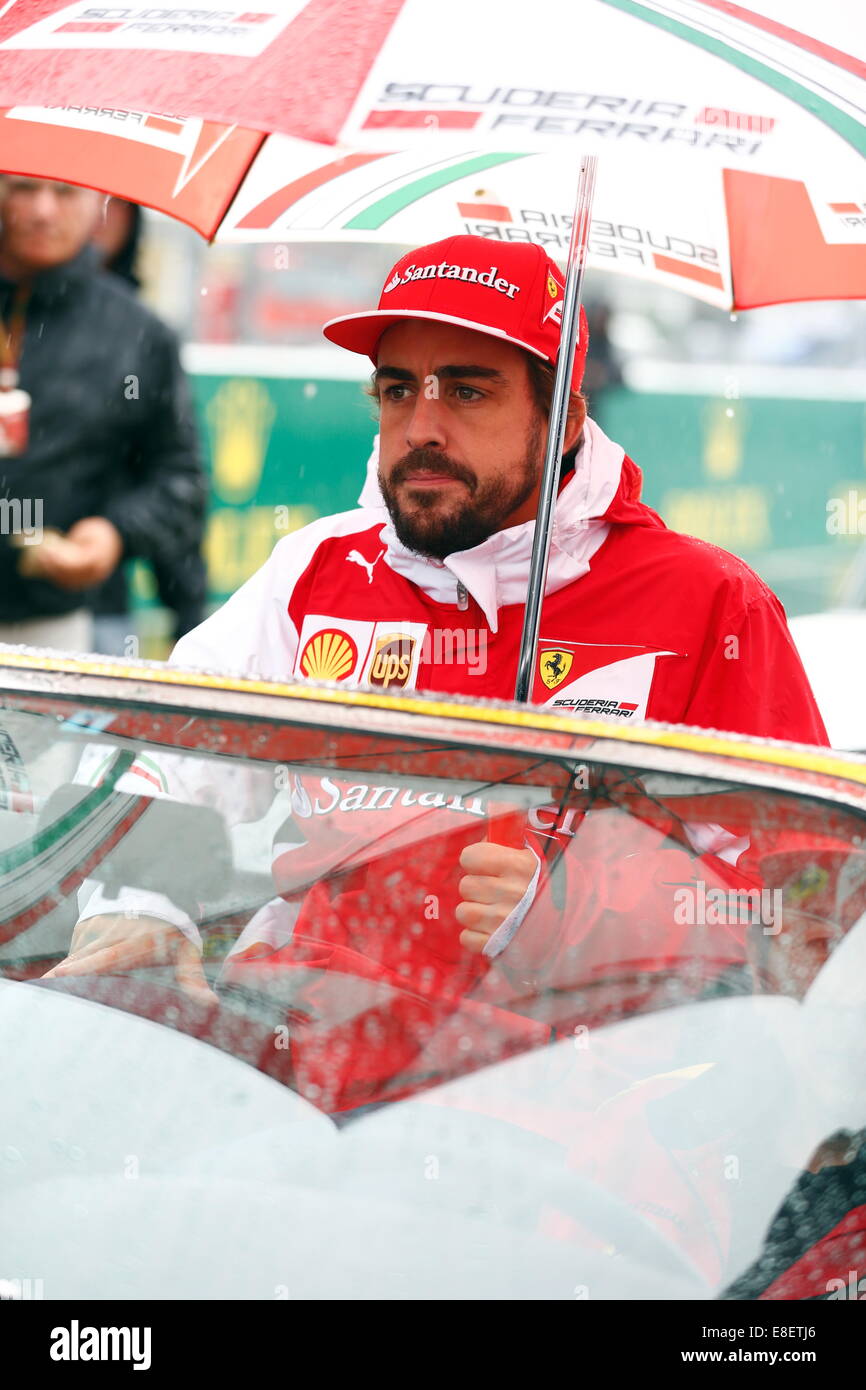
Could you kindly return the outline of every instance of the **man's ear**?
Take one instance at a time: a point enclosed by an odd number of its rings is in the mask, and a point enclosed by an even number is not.
[[[93,236],[106,220],[108,206],[110,199],[110,195],[105,195],[95,190],[91,190],[94,194],[89,212],[87,241]]]
[[[580,440],[587,414],[585,397],[580,396],[570,404],[564,442],[563,453],[568,453],[577,445]]]

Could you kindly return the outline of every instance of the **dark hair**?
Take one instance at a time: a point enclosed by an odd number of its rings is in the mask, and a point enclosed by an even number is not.
[[[550,413],[555,377],[555,365],[526,352],[529,381],[535,403],[540,413],[547,419]],[[587,401],[582,392],[572,389],[569,394],[568,415],[570,419],[582,409],[585,413]],[[577,443],[563,455],[563,472],[567,472],[574,467],[575,456],[580,443],[579,438]]]
[[[549,416],[555,378],[555,367],[550,363],[527,352],[526,354],[530,384],[536,404],[544,416]],[[586,406],[586,399],[582,392],[571,389],[569,397],[569,416],[573,415],[581,405]]]
[[[140,250],[143,231],[143,214],[140,205],[127,201],[129,217],[128,228],[122,243],[113,256],[104,262],[104,268],[125,280],[136,290],[142,286],[137,271],[137,263]]]

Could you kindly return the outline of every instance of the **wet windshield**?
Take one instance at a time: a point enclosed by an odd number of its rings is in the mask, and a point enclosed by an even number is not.
[[[855,807],[730,779],[675,774],[643,765],[638,747],[624,763],[521,751],[510,729],[498,750],[479,748],[460,729],[424,739],[341,709],[316,725],[104,701],[91,706],[47,695],[4,696],[0,825],[0,1028],[9,1065],[17,1192],[12,1249],[33,1236],[23,1216],[35,1177],[109,1193],[129,1161],[168,1183],[259,1179],[240,1204],[274,1196],[273,1220],[239,1246],[262,1271],[262,1241],[277,1237],[282,1202],[301,1180],[311,1228],[321,1240],[322,1202],[343,1232],[378,1210],[383,1244],[352,1256],[354,1274],[386,1297],[398,1269],[405,1294],[437,1293],[473,1277],[471,1260],[455,1272],[452,1251],[478,1241],[484,1274],[505,1296],[653,1296],[824,1297],[866,1255],[864,1113],[866,819]],[[490,887],[471,871],[473,846],[532,856],[494,930],[467,931],[462,903]],[[190,1257],[167,1296],[196,1296],[189,1283],[213,1278]],[[347,1264],[317,1262],[322,1292],[338,1296]],[[415,1225],[425,1229],[426,1254],[393,1251]],[[144,1202],[132,1225],[145,1244],[153,1210]],[[65,1233],[50,1245],[55,1266],[71,1258]],[[134,1288],[155,1297],[145,1256]]]

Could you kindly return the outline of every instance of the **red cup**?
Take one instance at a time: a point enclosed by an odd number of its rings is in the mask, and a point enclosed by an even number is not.
[[[11,457],[23,454],[27,448],[29,433],[29,419],[31,400],[30,394],[21,389],[0,390],[0,457]]]

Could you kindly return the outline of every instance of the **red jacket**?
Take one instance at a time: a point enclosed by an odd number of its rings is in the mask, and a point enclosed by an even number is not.
[[[573,473],[560,489],[535,673],[534,701],[554,711],[636,724],[643,717],[810,743],[826,743],[826,735],[778,600],[743,562],[704,542],[672,532],[640,499],[641,472],[590,420]],[[269,562],[214,616],[180,642],[172,659],[179,664],[234,669],[281,679],[300,675],[397,693],[412,689],[503,699],[513,694],[533,531],[531,522],[493,535],[483,545],[436,563],[403,548],[381,506],[321,519],[278,543]],[[388,777],[298,774],[293,783],[293,825],[273,857],[276,889],[292,907],[281,925],[254,923],[243,945],[263,939],[283,965],[309,963],[322,946],[332,971],[363,959],[380,982],[413,991],[424,1007],[389,1001],[367,1037],[366,1099],[416,1057],[430,1026],[429,1009],[451,1008],[484,978],[489,963],[463,951],[456,922],[461,848],[485,836],[487,815],[503,794],[465,799],[389,785]],[[643,940],[621,943],[637,970],[690,953],[689,933],[673,923],[671,885],[696,876],[692,846],[657,848],[666,831],[620,815],[613,840],[609,821],[582,834],[582,854],[568,857],[565,919],[540,872],[532,915],[509,951],[507,931],[487,953],[513,955],[526,974],[570,974],[575,967],[608,969],[609,913],[627,913],[629,896],[642,899]],[[344,1035],[309,1072],[317,1089],[328,1084],[333,1105],[348,1102],[335,1073],[333,1047],[348,1060],[347,1087],[363,1050]],[[536,811],[526,839],[542,858],[554,819]],[[706,853],[699,872],[709,882],[727,882],[733,870]],[[741,941],[727,936],[714,969],[742,955]],[[580,822],[573,818],[558,839],[566,844]],[[327,1033],[328,1009],[312,1010]]]
[[[565,884],[540,871],[520,914],[491,937],[483,960],[462,950],[456,918],[462,848],[485,837],[488,819],[508,792],[461,797],[366,775],[323,775],[300,769],[293,773],[291,824],[274,847],[275,904],[248,925],[242,949],[263,943],[273,962],[305,968],[312,958],[336,972],[370,972],[388,990],[411,992],[418,1005],[388,999],[365,1037],[367,1098],[404,1071],[431,1032],[430,1010],[446,1013],[486,980],[490,958],[501,953],[506,980],[555,979],[558,988],[574,985],[574,971],[605,978],[616,921],[639,923],[639,937],[617,942],[618,959],[642,978],[695,950],[690,932],[675,921],[673,893],[685,881],[753,886],[706,843],[699,857],[687,835],[658,819],[647,797],[637,815],[616,808],[555,826],[556,814],[535,809],[525,830],[538,855],[581,834],[579,850],[564,857]],[[670,531],[639,499],[641,473],[589,420],[574,472],[560,491],[536,665],[534,700],[556,711],[603,717],[631,725],[644,717],[812,743],[826,743],[825,732],[777,599],[744,563],[710,545]],[[510,528],[442,563],[426,560],[400,545],[384,510],[368,507],[318,521],[279,542],[267,564],[218,612],[177,644],[174,663],[285,679],[300,674],[397,693],[412,688],[502,698],[512,695],[534,525]],[[183,800],[222,800],[233,819],[256,819],[266,808],[243,806],[243,789],[223,776],[213,787],[197,785],[211,775],[207,765],[163,757],[164,791]],[[344,1086],[338,1079],[331,1104],[356,1103],[360,1047],[344,1036],[363,1021],[347,1022],[320,1004],[311,1011],[320,1028],[338,1030],[311,1071],[317,1090],[335,1078],[334,1049],[348,1060]],[[712,971],[743,955],[737,933],[722,933]],[[154,791],[142,771],[128,775],[119,789]],[[512,986],[485,999],[495,1009],[513,999]],[[110,910],[97,896],[85,914]]]
[[[781,603],[742,561],[709,544],[668,530],[656,513],[640,502],[641,471],[589,420],[575,471],[560,491],[536,663],[533,701],[553,711],[634,724],[643,718],[823,745],[827,735],[790,636]],[[411,689],[501,699],[513,698],[534,522],[513,527],[441,563],[420,557],[399,544],[384,508],[365,508],[320,520],[279,542],[267,564],[218,612],[179,642],[172,659],[178,665],[237,670],[283,680],[300,675],[397,693]]]

